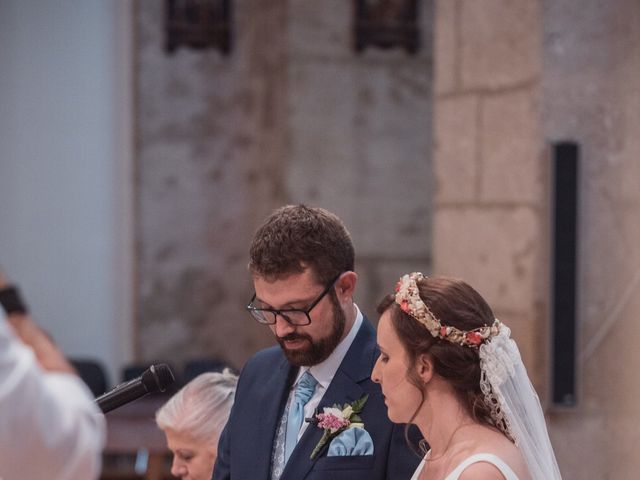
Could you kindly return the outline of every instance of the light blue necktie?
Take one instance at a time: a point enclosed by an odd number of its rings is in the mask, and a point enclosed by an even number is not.
[[[304,420],[304,407],[313,395],[318,381],[307,371],[303,374],[298,383],[294,392],[294,396],[289,411],[286,430],[284,463],[286,464],[297,442],[297,437]]]

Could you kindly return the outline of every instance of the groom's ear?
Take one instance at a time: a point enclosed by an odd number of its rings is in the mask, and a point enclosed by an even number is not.
[[[336,283],[336,291],[339,299],[342,301],[346,299],[352,299],[354,294],[355,288],[357,281],[357,274],[352,271],[348,271],[343,273]]]
[[[434,374],[434,367],[433,360],[431,356],[425,353],[418,355],[417,362],[417,372],[421,379],[424,384],[426,384],[430,382]]]

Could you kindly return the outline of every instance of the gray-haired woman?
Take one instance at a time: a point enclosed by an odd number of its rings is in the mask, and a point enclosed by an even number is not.
[[[211,478],[216,459],[219,436],[227,421],[233,401],[238,377],[226,369],[222,373],[214,372],[201,374],[192,380],[167,401],[156,413],[156,423],[165,434],[168,447],[174,455],[171,472],[176,477],[192,480],[207,480]]]

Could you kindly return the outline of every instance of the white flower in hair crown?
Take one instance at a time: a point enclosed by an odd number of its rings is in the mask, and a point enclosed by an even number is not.
[[[446,326],[442,324],[420,297],[417,283],[427,277],[418,271],[402,276],[396,286],[395,301],[403,311],[426,327],[433,337],[442,339],[458,345],[477,348],[486,340],[498,334],[500,330],[500,322],[496,318],[493,324],[466,331],[461,330],[452,326]]]

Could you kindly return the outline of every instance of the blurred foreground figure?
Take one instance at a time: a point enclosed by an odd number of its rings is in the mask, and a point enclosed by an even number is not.
[[[27,313],[14,287],[8,286],[5,276],[0,271],[0,298],[8,313],[5,318],[4,308],[0,308],[0,480],[37,480],[44,479],[67,480],[89,480],[97,478],[100,472],[101,456],[105,433],[104,418],[95,404],[91,393],[47,334],[36,325]]]
[[[191,480],[210,480],[216,460],[219,436],[227,421],[233,402],[238,377],[226,369],[221,373],[215,372],[203,373],[192,380],[172,397],[156,413],[156,422],[166,435],[168,447],[174,455],[171,472],[173,476]]]

